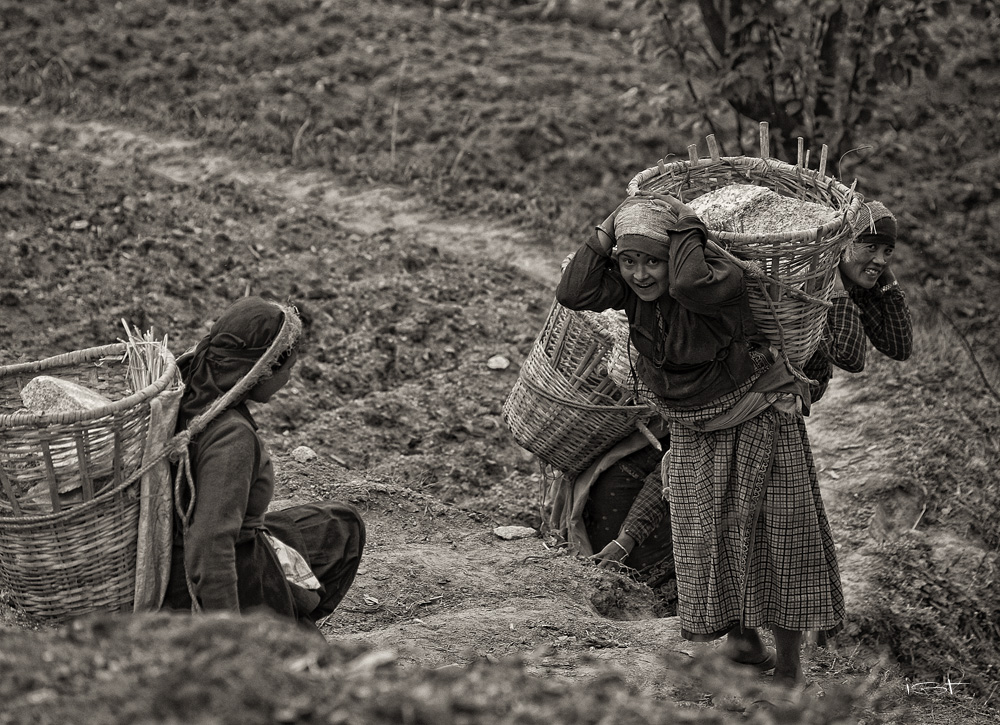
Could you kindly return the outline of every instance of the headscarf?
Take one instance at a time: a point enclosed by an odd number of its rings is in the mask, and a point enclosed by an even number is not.
[[[668,231],[677,221],[676,213],[666,204],[650,198],[636,198],[624,204],[615,217],[614,226],[616,245],[619,253],[626,251],[638,251],[665,261],[669,259],[670,238]]]
[[[244,378],[267,351],[282,330],[287,314],[295,315],[294,308],[285,307],[258,297],[245,297],[234,303],[223,312],[192,352],[181,357],[178,364],[185,386],[179,418],[182,423],[196,416]],[[286,350],[293,348],[296,337],[291,338]]]
[[[858,215],[852,222],[852,229],[855,240],[859,240],[864,237],[866,243],[876,242],[894,246],[896,242],[897,224],[894,215],[881,203],[873,200],[862,205]]]

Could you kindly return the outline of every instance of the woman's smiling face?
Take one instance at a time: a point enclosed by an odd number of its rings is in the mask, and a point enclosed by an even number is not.
[[[847,281],[865,289],[872,289],[882,273],[889,265],[893,251],[894,245],[876,242],[871,238],[860,237],[845,253],[839,267],[841,274]]]
[[[619,253],[618,258],[619,269],[623,278],[632,290],[644,301],[653,301],[663,296],[669,291],[668,277],[668,265],[666,261],[639,251],[628,250]]]

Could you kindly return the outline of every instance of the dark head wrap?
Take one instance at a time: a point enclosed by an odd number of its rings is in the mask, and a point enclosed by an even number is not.
[[[860,241],[863,237],[868,242],[882,243],[894,246],[896,242],[897,224],[894,215],[881,202],[873,201],[863,204],[857,217],[853,220],[852,229],[856,241]]]
[[[191,353],[182,356],[177,362],[185,385],[179,418],[182,424],[199,414],[243,379],[265,354],[285,327],[286,317],[290,315],[298,322],[294,309],[255,297],[246,297],[236,302],[226,309]],[[299,326],[294,331],[284,348],[274,352],[275,363],[285,357],[281,353],[291,350],[298,336]]]

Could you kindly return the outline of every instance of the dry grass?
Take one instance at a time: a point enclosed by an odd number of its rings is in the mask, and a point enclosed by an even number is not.
[[[872,352],[866,374],[866,388],[872,392],[855,400],[863,407],[867,401],[890,399],[891,416],[882,407],[862,419],[862,432],[884,443],[885,456],[894,461],[897,477],[893,484],[918,497],[927,508],[920,524],[949,523],[953,529],[975,535],[992,551],[1000,550],[1000,531],[995,524],[1000,513],[1000,484],[995,473],[1000,467],[1000,404],[988,393],[973,364],[949,328],[933,322],[915,328],[914,356],[902,366]],[[914,312],[918,318],[922,315],[918,307]]]
[[[916,327],[914,358],[901,365],[872,352],[863,387],[852,401],[855,408],[866,413],[860,419],[862,436],[879,441],[880,455],[893,463],[894,477],[858,493],[858,502],[877,503],[887,512],[905,512],[906,518],[896,515],[895,534],[877,552],[874,578],[879,584],[852,617],[858,640],[866,644],[891,648],[900,662],[917,681],[962,682],[962,695],[975,698],[979,706],[993,704],[1000,679],[1000,531],[995,524],[1000,516],[1000,482],[995,473],[1000,466],[1000,404],[985,391],[973,363],[948,327],[929,321]],[[918,321],[926,311],[918,301],[913,310]]]

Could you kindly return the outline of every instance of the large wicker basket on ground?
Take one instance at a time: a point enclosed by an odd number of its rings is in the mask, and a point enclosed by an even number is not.
[[[840,254],[851,239],[850,221],[857,215],[862,203],[861,197],[850,188],[825,174],[826,159],[825,146],[817,169],[808,169],[808,154],[793,165],[769,157],[765,123],[761,125],[761,157],[720,157],[713,137],[708,137],[710,158],[700,158],[695,146],[689,147],[689,160],[665,162],[639,172],[626,188],[630,196],[653,192],[668,193],[686,202],[710,191],[734,184],[763,186],[780,195],[826,206],[836,212],[834,220],[817,228],[769,234],[749,234],[732,231],[709,230],[710,239],[747,265],[750,275],[749,294],[752,313],[759,328],[793,365],[800,368],[818,348],[822,336]]]
[[[135,587],[137,535],[140,504],[138,484],[153,398],[179,386],[176,364],[169,352],[162,376],[142,390],[133,393],[127,389],[123,343],[72,352],[35,362],[0,367],[0,583],[23,610],[35,616],[58,620],[92,611],[131,611]],[[94,410],[38,415],[21,410],[20,392],[26,383],[40,374],[77,382],[113,401]]]
[[[651,414],[649,407],[634,404],[628,392],[618,387],[609,377],[608,359],[613,343],[606,321],[596,313],[571,311],[555,302],[521,369],[518,378],[503,405],[503,417],[518,444],[535,454],[544,463],[565,473],[581,472],[602,453],[631,432]]]

